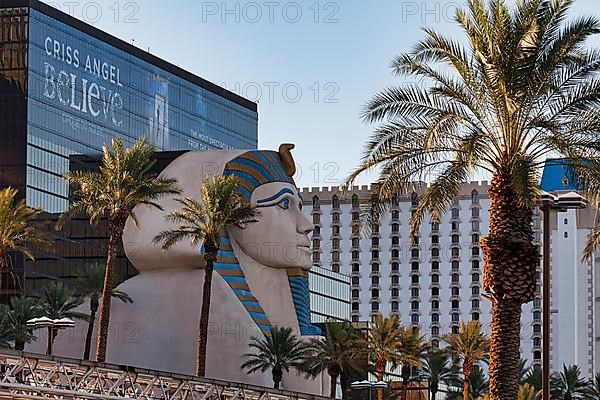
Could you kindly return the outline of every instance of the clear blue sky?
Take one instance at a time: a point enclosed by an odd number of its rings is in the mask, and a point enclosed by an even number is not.
[[[399,0],[379,0],[370,2],[365,0],[233,1],[173,0],[169,1],[141,0],[102,0],[75,2],[68,0],[44,1],[126,41],[134,40],[135,45],[194,73],[254,100],[260,90],[259,117],[259,148],[276,148],[282,142],[296,143],[295,158],[300,167],[299,186],[334,186],[340,183],[358,161],[364,143],[372,128],[363,124],[359,117],[364,103],[381,88],[402,82],[391,75],[389,65],[394,55],[407,50],[422,36],[421,26],[431,26],[444,33],[460,35],[451,20],[456,8],[463,5],[465,1]],[[573,9],[573,15],[589,12],[600,14],[599,0],[578,0]],[[368,183],[372,177],[364,176],[359,182]]]

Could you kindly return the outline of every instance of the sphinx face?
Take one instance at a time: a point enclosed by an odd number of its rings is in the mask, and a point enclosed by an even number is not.
[[[303,215],[301,199],[295,186],[288,183],[275,182],[261,185],[252,192],[251,204],[257,207],[259,214],[257,218],[258,222],[248,224],[244,227],[236,227],[230,228],[229,232],[244,252],[245,256],[240,256],[240,261],[243,262],[243,257],[247,256],[261,264],[275,268],[297,268],[310,269],[311,264],[310,241],[308,236],[313,229],[312,223]]]

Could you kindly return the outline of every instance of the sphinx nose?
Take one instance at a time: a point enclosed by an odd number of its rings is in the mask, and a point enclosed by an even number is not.
[[[297,229],[298,233],[300,233],[306,235],[310,234],[313,231],[314,227],[313,225],[308,219],[302,212],[298,212],[298,216]]]

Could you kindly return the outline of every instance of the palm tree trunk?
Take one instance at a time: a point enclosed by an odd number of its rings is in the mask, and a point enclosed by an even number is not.
[[[339,375],[337,372],[331,372],[329,373],[330,377],[330,396],[331,400],[336,398],[337,390],[337,379]]]
[[[216,260],[218,250],[215,244],[207,240],[204,245],[205,251],[204,258],[206,263],[205,267],[205,271],[201,311],[199,326],[196,375],[202,377],[206,377],[206,359],[209,321],[212,285],[212,279],[214,264]]]
[[[490,234],[481,241],[484,257],[484,268],[483,285],[485,290],[491,293],[493,300],[490,345],[490,358],[489,371],[491,400],[512,400],[517,399],[519,370],[518,365],[519,358],[521,305],[534,299],[536,280],[536,262],[539,257],[539,250],[533,244],[532,219],[534,210],[531,206],[518,203],[516,194],[511,186],[511,173],[508,169],[494,174],[489,190],[490,200]]]
[[[90,311],[87,331],[86,336],[85,346],[84,353],[84,360],[89,360],[90,356],[91,346],[91,342],[95,323],[96,313],[98,309],[99,305],[98,298],[94,297],[90,299]]]
[[[340,375],[340,383],[342,394],[342,400],[346,400],[350,397],[348,392],[349,390],[349,379],[348,374],[342,371]]]
[[[281,369],[277,368],[273,368],[272,373],[273,380],[275,389],[279,389],[280,387],[280,383],[282,379],[283,373]]]
[[[463,362],[463,374],[464,378],[463,385],[463,400],[469,400],[469,389],[470,377],[472,373],[473,369],[473,364],[470,362]]]
[[[387,363],[386,360],[377,360],[376,365],[376,370],[378,381],[382,381],[383,380],[383,376],[385,369]],[[379,400],[383,400],[383,389],[378,387],[377,392],[377,399]]]
[[[410,376],[410,367],[407,363],[403,363],[401,370],[401,374],[403,382],[403,400],[406,400],[408,396],[408,383]]]
[[[119,246],[121,241],[125,223],[127,218],[127,215],[120,215],[109,221],[109,230],[108,251],[101,305],[100,310],[96,358],[96,362],[106,362],[106,357],[110,318],[111,301],[112,295],[114,278],[113,278]]]

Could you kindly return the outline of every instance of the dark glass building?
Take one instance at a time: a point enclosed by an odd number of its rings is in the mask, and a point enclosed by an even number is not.
[[[76,163],[86,159],[74,155],[98,156],[103,144],[109,144],[113,137],[120,136],[130,145],[143,135],[160,151],[179,151],[203,149],[255,149],[257,145],[258,116],[256,104],[36,0],[0,0],[0,187],[15,186],[28,205],[41,208],[48,213],[47,218],[52,221],[68,206],[69,187],[61,175],[70,170],[80,168]],[[74,221],[56,236],[54,253],[36,252],[36,262],[25,262],[21,256],[12,254],[12,264],[21,277],[26,292],[34,291],[47,279],[67,279],[80,275],[87,264],[101,262],[105,255],[106,226],[91,227],[84,219]],[[121,253],[118,269],[123,279],[137,273]]]
[[[0,4],[0,124],[2,134],[0,138],[0,185],[13,185],[22,190],[29,205],[42,208],[49,213],[62,212],[68,204],[68,187],[61,175],[69,169],[69,155],[98,153],[113,136],[122,136],[130,144],[143,135],[160,150],[221,149],[256,149],[258,117],[256,104],[247,100],[38,1],[19,1],[3,0]]]

